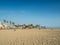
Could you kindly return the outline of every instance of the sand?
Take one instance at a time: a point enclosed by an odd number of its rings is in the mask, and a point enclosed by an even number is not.
[[[0,45],[60,45],[60,29],[52,29],[54,30],[50,29],[40,29],[42,30],[34,29],[22,29],[24,30],[20,29],[16,29],[15,31],[12,29],[6,30],[8,29],[4,30],[0,30]]]

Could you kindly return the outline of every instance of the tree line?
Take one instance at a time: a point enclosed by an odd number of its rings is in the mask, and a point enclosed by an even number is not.
[[[18,28],[25,29],[29,28],[28,29],[36,28],[40,29],[40,25],[38,24],[35,25],[31,24],[15,24],[15,22],[13,21],[8,21],[4,19],[3,22],[4,23],[0,23],[3,25],[4,24],[8,25],[9,22],[10,26],[8,26],[9,29]]]

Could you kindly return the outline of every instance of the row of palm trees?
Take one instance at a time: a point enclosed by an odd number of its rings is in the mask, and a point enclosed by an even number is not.
[[[3,23],[7,25],[8,23],[8,21],[4,19],[3,22]],[[15,22],[10,21],[10,23],[9,21],[10,25],[15,25]]]
[[[1,22],[2,26],[3,26],[7,25],[8,28],[13,28],[15,24],[16,23],[12,21],[8,21],[4,19],[2,23]],[[9,22],[10,26],[8,26],[8,24]]]
[[[4,19],[2,25],[3,23],[7,25],[8,25],[9,22],[10,26],[7,27],[12,28],[19,28],[24,29],[28,28],[29,29],[36,28],[40,29],[41,28],[45,28],[43,29],[47,28],[45,26],[41,26],[37,24],[38,25],[28,24],[14,24],[16,23],[12,21],[8,21]]]
[[[43,29],[47,28],[45,26],[41,26],[37,24],[38,25],[28,24],[14,24],[16,23],[12,21],[8,21],[4,19],[2,24],[5,24],[10,28],[14,28],[12,29],[17,28],[25,29],[29,28],[27,29],[38,28],[38,29],[45,28]],[[8,22],[10,25],[8,26]]]
[[[40,25],[35,25],[35,26],[32,24],[27,24],[29,25],[25,24],[21,24],[23,25],[19,24],[14,26],[17,28],[28,29],[26,28],[30,29],[35,28],[40,28]]]
[[[28,28],[29,29],[36,28],[40,29],[40,25],[36,24],[38,25],[28,24],[29,25],[25,24],[15,24],[15,22],[11,21],[9,21],[10,25],[9,28],[19,28],[24,29]],[[7,25],[8,23],[8,21],[4,19],[3,22],[3,23]]]

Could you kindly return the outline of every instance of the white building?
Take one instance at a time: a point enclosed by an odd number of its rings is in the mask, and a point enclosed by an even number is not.
[[[0,24],[0,29],[7,29],[9,27],[5,24],[1,24],[1,21]]]

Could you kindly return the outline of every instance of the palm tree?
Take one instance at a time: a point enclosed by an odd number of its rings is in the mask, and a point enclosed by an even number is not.
[[[29,26],[33,26],[33,24],[28,24]]]
[[[40,25],[36,24],[38,25],[35,25],[35,29],[36,28],[40,29]]]
[[[10,21],[10,28],[12,28],[12,21]]]
[[[15,25],[15,22],[10,21],[10,25]]]
[[[3,21],[5,25],[6,23],[7,25],[8,21],[4,19]]]
[[[32,24],[28,24],[28,28],[30,29],[34,27],[34,25]]]
[[[15,26],[15,22],[10,21],[11,28],[13,28]]]
[[[22,29],[26,29],[26,24],[23,24],[22,27]]]
[[[13,25],[17,28],[21,28],[23,26],[19,24],[16,25]]]
[[[17,25],[13,25],[17,28],[20,26]]]
[[[11,20],[10,22],[10,26],[12,24]]]
[[[3,27],[7,29],[9,27],[7,25],[8,21],[4,19],[3,22],[3,24],[4,22]]]
[[[23,24],[23,26],[26,26],[26,24]]]
[[[12,22],[12,26],[14,29],[15,22]]]

